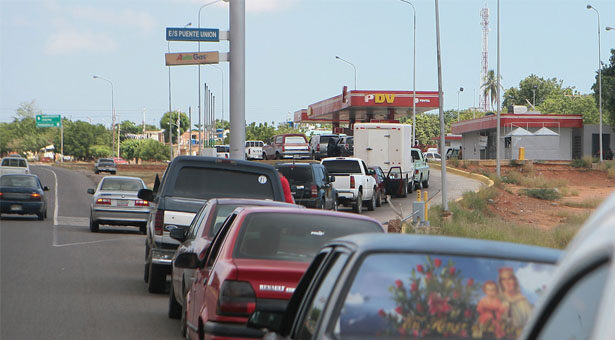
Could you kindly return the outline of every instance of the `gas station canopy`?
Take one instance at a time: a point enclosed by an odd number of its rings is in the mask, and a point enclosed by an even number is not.
[[[294,113],[294,123],[348,123],[377,121],[395,121],[412,113],[412,106],[413,91],[394,91],[360,90],[347,91],[345,86],[342,94],[325,100],[320,101]],[[416,114],[439,108],[438,91],[417,91],[415,100],[416,104]]]

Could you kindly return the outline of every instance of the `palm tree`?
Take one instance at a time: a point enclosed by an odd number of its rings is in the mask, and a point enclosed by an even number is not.
[[[486,79],[485,83],[483,83],[481,87],[483,90],[483,94],[485,97],[489,96],[490,98],[490,105],[492,110],[493,108],[493,104],[496,102],[497,98],[497,82],[495,74],[493,70],[489,70]],[[500,83],[500,87],[503,88],[501,85]],[[500,75],[500,79],[502,78]]]

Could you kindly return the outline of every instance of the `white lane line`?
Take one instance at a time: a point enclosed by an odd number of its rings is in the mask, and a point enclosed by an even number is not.
[[[108,239],[93,241],[77,242],[73,243],[61,244],[53,244],[54,247],[63,247],[68,246],[81,245],[98,243],[110,241],[125,240],[127,239],[125,238],[111,238],[113,239]]]
[[[54,210],[54,220],[53,235],[53,239],[52,244],[54,247],[57,243],[57,232],[56,227],[58,224],[58,220],[57,220],[59,208],[58,193],[58,181],[56,173],[51,169],[51,167],[47,169],[43,167],[41,168],[51,172],[54,176],[54,183],[55,183],[54,187],[55,191],[54,204],[55,205]]]

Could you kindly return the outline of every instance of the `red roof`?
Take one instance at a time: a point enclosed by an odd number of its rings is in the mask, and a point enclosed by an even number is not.
[[[540,114],[500,114],[500,127],[521,127],[525,128],[532,127],[541,127],[580,128],[584,125],[582,115],[562,115]],[[453,123],[451,129],[453,134],[459,134],[489,129],[495,129],[497,125],[497,115],[490,115],[474,119]]]

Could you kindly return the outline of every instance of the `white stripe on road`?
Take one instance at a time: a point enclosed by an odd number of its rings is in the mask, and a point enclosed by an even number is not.
[[[126,238],[111,238],[113,239],[108,239],[92,241],[79,242],[63,244],[53,244],[54,247],[60,247],[78,245],[91,244],[104,242],[109,241],[126,240]]]
[[[51,169],[51,167],[48,169],[41,167],[44,169],[51,172],[52,173],[54,177],[55,183],[54,189],[55,193],[54,206],[55,204],[54,211],[54,219],[53,236],[52,245],[56,247],[57,241],[57,232],[56,227],[58,224],[58,219],[57,221],[59,207],[58,194],[58,181],[56,173]]]

